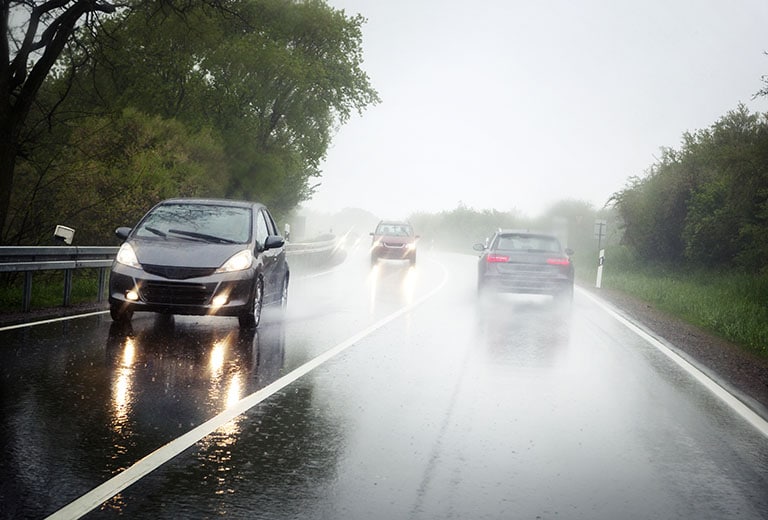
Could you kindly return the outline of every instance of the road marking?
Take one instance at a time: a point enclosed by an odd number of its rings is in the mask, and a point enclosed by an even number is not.
[[[48,519],[68,519],[79,518],[91,511],[107,500],[128,487],[218,429],[300,378],[343,352],[364,338],[392,321],[409,312],[439,292],[447,283],[448,273],[444,266],[440,265],[443,270],[443,278],[435,288],[420,298],[392,313],[268,385],[239,401],[233,406],[141,459],[109,480],[49,516]]]
[[[21,328],[53,323],[56,322],[97,315],[104,314],[110,312],[105,310],[106,311],[99,311],[56,318],[26,323],[18,324],[2,327],[0,327],[0,332]]]
[[[578,291],[586,296],[599,306],[615,319],[660,351],[681,367],[718,398],[766,437],[768,437],[768,421],[761,416],[711,378],[660,341],[618,313],[600,298],[579,287]]]
[[[81,314],[77,314],[56,318],[12,325],[0,327],[0,332],[16,329],[41,325],[80,318],[99,315],[109,313],[108,309],[107,310],[99,311]],[[322,276],[330,274],[335,271],[335,267],[326,271],[310,274],[312,275],[297,275],[297,279],[308,279]]]

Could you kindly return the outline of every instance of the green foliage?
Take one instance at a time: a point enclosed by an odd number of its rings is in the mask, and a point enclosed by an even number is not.
[[[245,0],[185,3],[143,0],[102,19],[100,24],[78,34],[80,46],[63,55],[50,80],[43,87],[28,127],[38,129],[18,167],[12,202],[13,211],[9,234],[15,243],[44,243],[54,222],[76,227],[78,243],[100,243],[105,239],[97,233],[132,221],[159,198],[197,194],[257,200],[267,203],[279,218],[313,195],[311,179],[320,175],[319,168],[337,126],[379,99],[362,68],[362,18],[333,9],[323,1]]]
[[[764,115],[750,114],[743,105],[722,118],[709,129],[684,134],[682,148],[678,151],[665,149],[661,160],[654,164],[644,178],[632,177],[625,189],[613,195],[611,201],[623,220],[624,242],[643,259],[648,261],[720,268],[733,266],[754,272],[766,270],[765,255],[768,251],[768,121]]]
[[[761,356],[768,357],[768,310],[765,305],[768,294],[768,276],[758,276],[742,272],[705,269],[690,270],[638,262],[631,252],[621,246],[609,249],[601,286],[616,289],[639,298],[660,309],[712,332]]]
[[[220,196],[224,192],[218,181],[227,173],[222,168],[223,151],[220,144],[206,129],[193,134],[179,122],[145,115],[132,110],[127,110],[120,115],[86,118],[69,134],[69,141],[56,156],[56,164],[38,174],[31,167],[28,176],[31,186],[21,207],[14,208],[14,213],[34,215],[27,222],[26,236],[37,236],[37,243],[47,243],[56,224],[64,224],[76,229],[75,243],[89,245],[114,244],[113,230],[118,226],[133,224],[152,205],[162,199],[175,196]],[[21,183],[18,188],[23,191],[29,185]],[[210,173],[219,170],[219,178]]]
[[[359,112],[379,99],[362,68],[362,17],[350,17],[320,1],[250,0],[229,2],[225,11],[213,11],[203,4],[182,13],[163,10],[163,4],[151,2],[116,19],[93,43],[98,52],[95,69],[87,76],[79,76],[81,92],[97,93],[105,111],[133,106],[145,112],[179,120],[195,129],[211,127],[220,135],[226,152],[228,175],[220,180],[226,196],[260,200],[271,204],[275,212],[284,214],[312,195],[309,180],[320,175],[318,167],[325,156],[334,128],[348,119],[353,111]],[[94,76],[93,87],[85,81]]]

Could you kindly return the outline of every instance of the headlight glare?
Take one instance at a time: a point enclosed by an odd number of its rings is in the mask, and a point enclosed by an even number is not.
[[[121,264],[136,268],[141,268],[134,250],[132,246],[128,243],[123,243],[120,248],[116,256],[116,261]]]
[[[216,272],[219,273],[223,273],[239,271],[247,269],[251,267],[253,263],[253,255],[251,250],[247,249],[239,252],[230,257]]]

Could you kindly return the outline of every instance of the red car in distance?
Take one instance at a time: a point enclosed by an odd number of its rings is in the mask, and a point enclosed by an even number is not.
[[[371,264],[375,266],[379,259],[408,260],[411,265],[415,265],[417,252],[416,246],[419,236],[415,234],[412,225],[406,221],[390,220],[381,220],[377,226],[374,232],[370,233],[372,237],[371,252]]]

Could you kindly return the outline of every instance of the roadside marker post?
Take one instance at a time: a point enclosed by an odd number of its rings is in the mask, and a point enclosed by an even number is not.
[[[596,219],[595,221],[594,234],[598,241],[598,249],[599,253],[598,260],[597,278],[595,288],[601,288],[602,274],[605,257],[605,251],[602,247],[602,239],[606,234],[607,221],[602,219]]]

